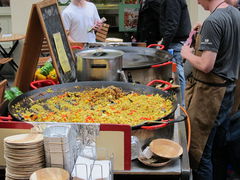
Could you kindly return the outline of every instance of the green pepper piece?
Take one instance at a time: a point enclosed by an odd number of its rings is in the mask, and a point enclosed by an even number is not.
[[[22,94],[23,94],[19,89],[18,87],[12,87],[11,86],[10,91],[12,91],[12,93],[13,93],[15,97],[20,96]]]
[[[6,90],[4,93],[4,98],[10,101],[15,98],[15,97],[14,93],[10,90]]]

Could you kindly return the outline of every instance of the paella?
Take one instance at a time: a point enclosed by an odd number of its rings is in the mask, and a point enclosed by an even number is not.
[[[113,86],[109,86],[104,88],[97,88],[89,90],[85,90],[80,92],[66,92],[60,95],[55,96],[43,101],[44,100],[37,100],[33,102],[27,107],[22,107],[20,103],[15,104],[16,113],[22,117],[25,121],[46,122],[63,122],[86,123],[99,123],[122,124],[127,124],[132,126],[137,125],[145,121],[153,121],[168,115],[172,111],[173,105],[171,99],[165,98],[158,94],[150,94],[146,95],[133,92],[125,92],[120,88]]]

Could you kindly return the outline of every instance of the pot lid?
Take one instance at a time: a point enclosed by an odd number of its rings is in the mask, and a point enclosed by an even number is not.
[[[118,46],[116,47],[102,47],[105,49],[110,49],[119,50],[124,52],[123,59],[123,69],[127,70],[128,69],[137,69],[150,68],[152,65],[161,64],[171,60],[172,59],[172,55],[166,51],[157,49],[141,47],[123,46]]]
[[[83,50],[76,54],[76,56],[81,56],[82,58],[91,59],[112,59],[118,57],[123,56],[124,52],[119,50],[109,49],[97,48],[99,49]]]

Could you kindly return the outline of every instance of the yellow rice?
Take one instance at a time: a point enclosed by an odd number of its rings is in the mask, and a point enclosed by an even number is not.
[[[128,124],[132,126],[139,124],[145,121],[149,121],[156,120],[165,116],[169,114],[172,110],[172,100],[164,98],[160,94],[152,95],[145,95],[139,94],[134,92],[129,94],[125,93],[120,89],[112,86],[105,88],[99,88],[92,90],[88,90],[80,92],[65,92],[64,94],[53,97],[43,102],[35,102],[28,109],[20,108],[18,111],[24,119],[28,121],[47,122],[67,122],[90,123],[99,123],[122,124]]]

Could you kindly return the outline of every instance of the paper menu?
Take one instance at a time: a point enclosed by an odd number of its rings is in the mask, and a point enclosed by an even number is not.
[[[68,58],[66,54],[66,51],[65,51],[63,43],[60,32],[53,34],[53,36],[57,52],[59,59],[60,64],[64,72],[65,73],[71,71],[71,68],[69,63]]]

